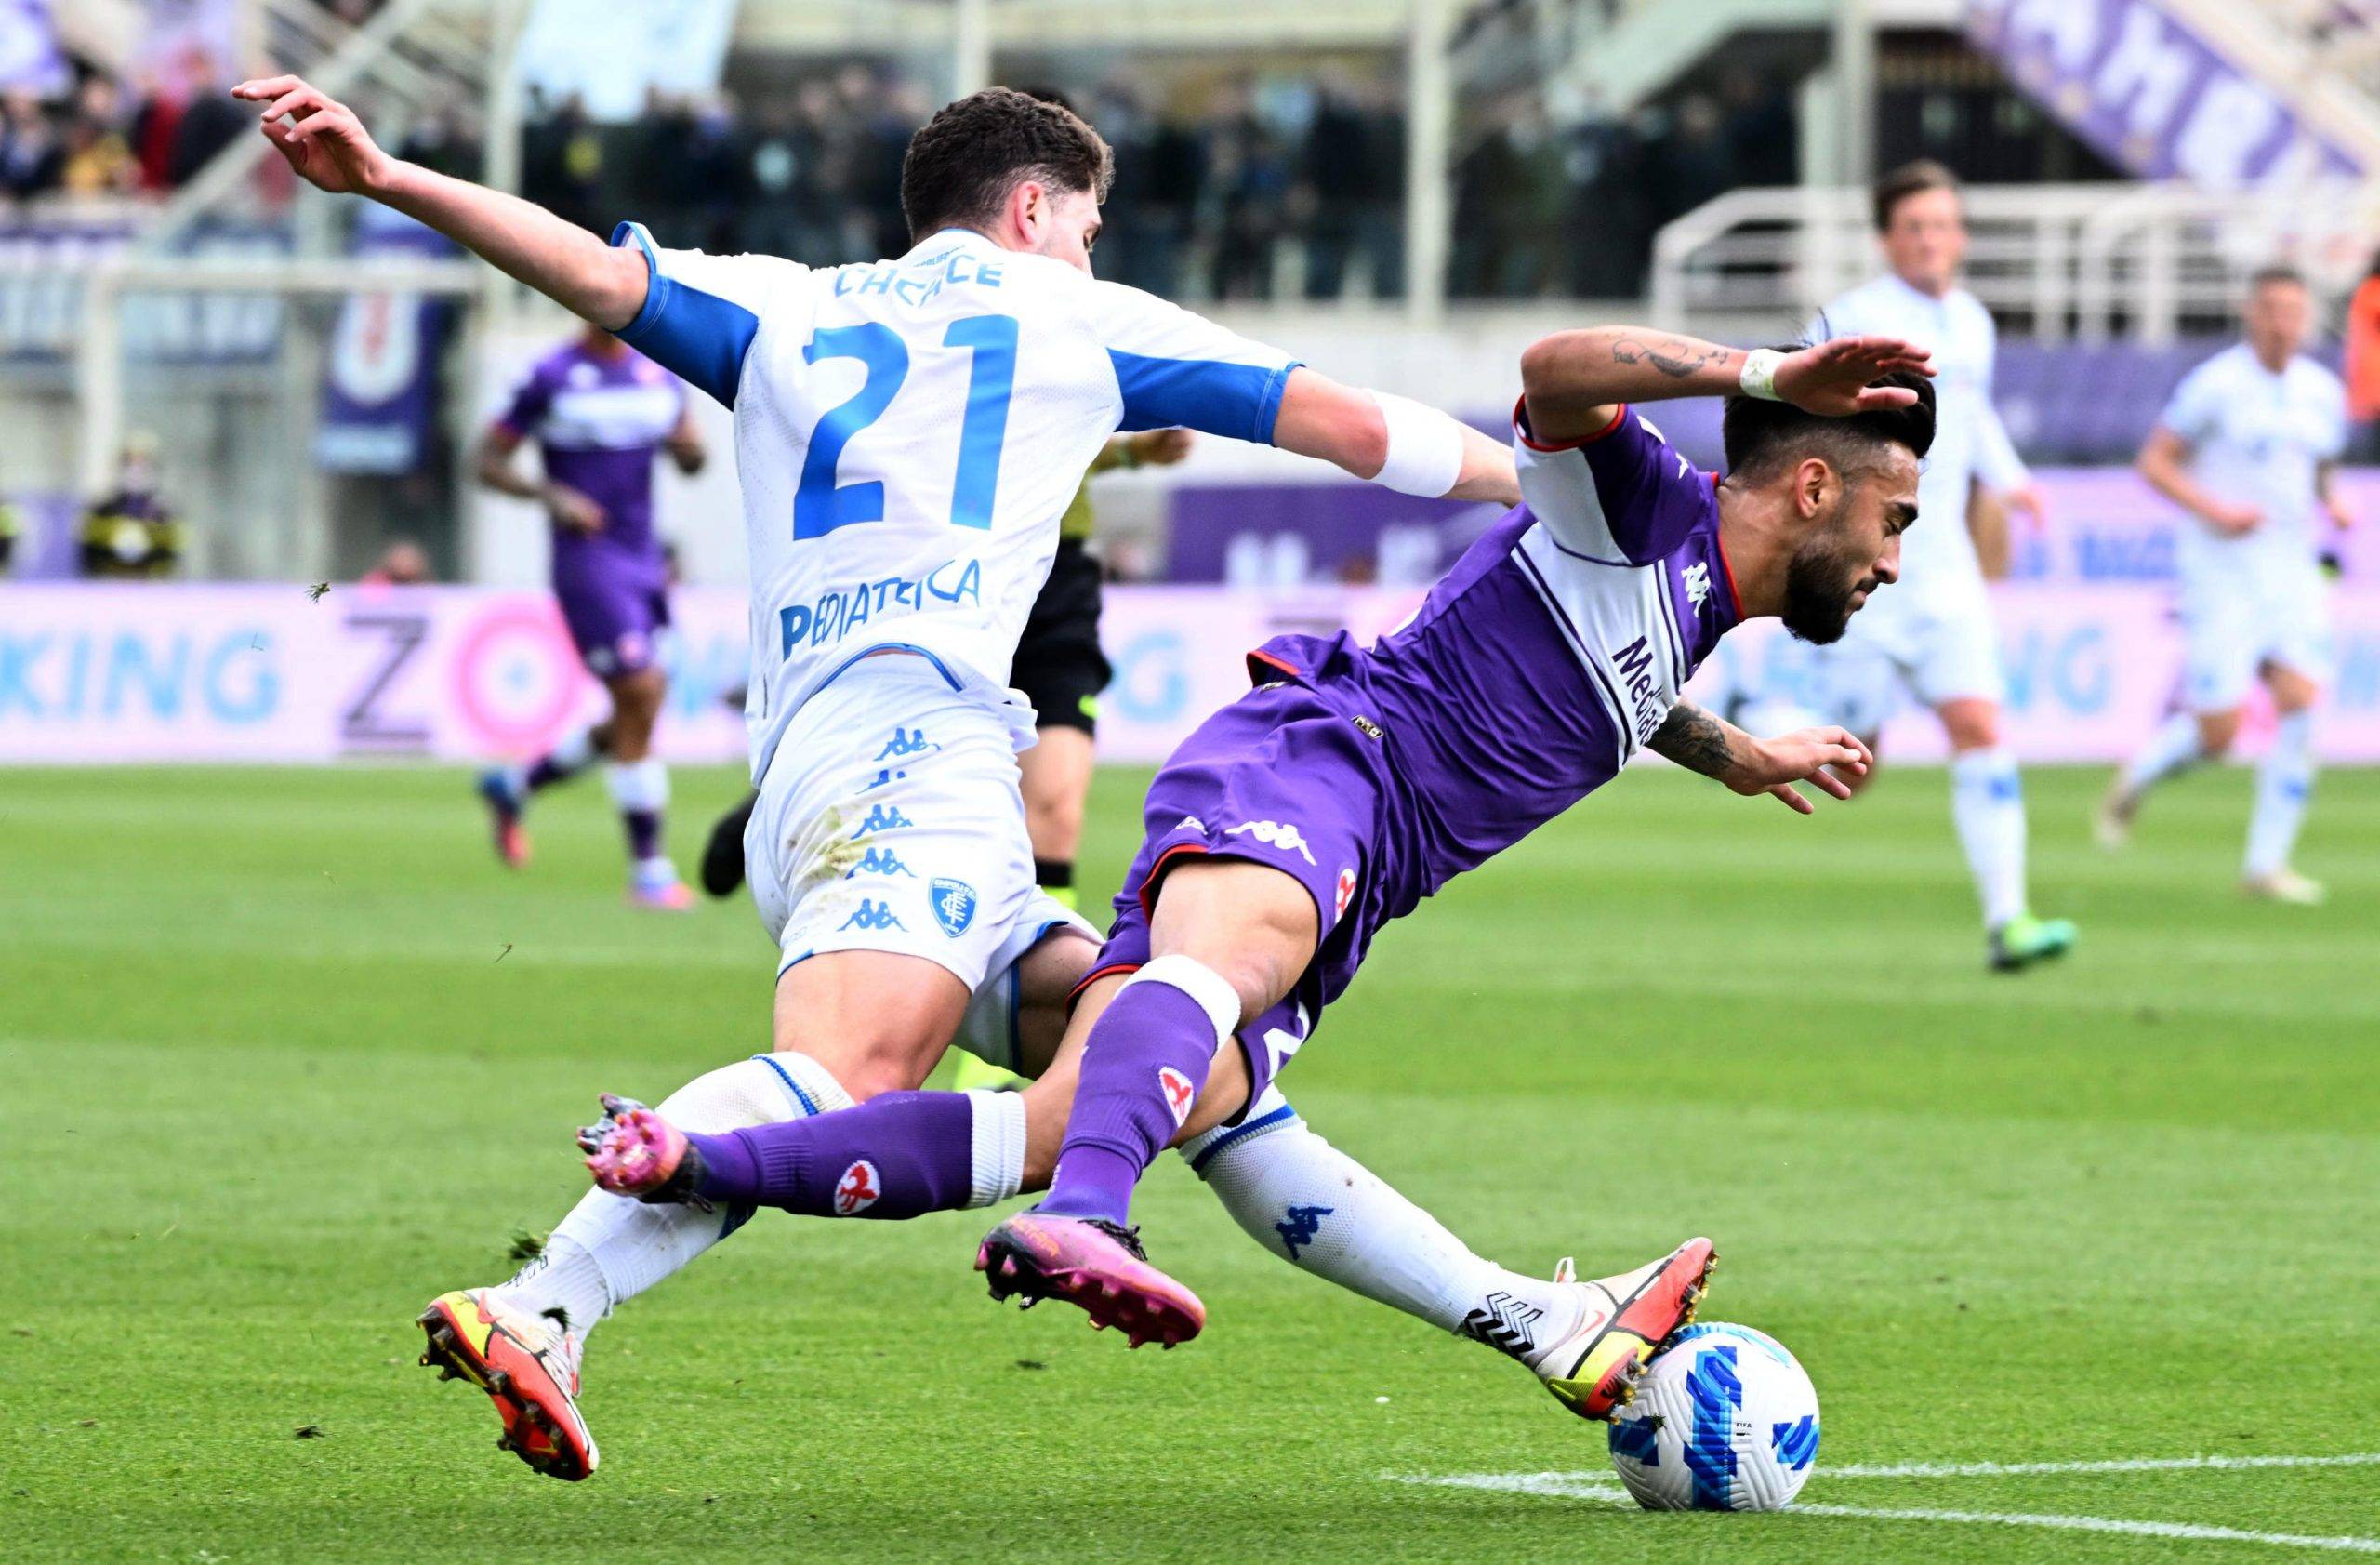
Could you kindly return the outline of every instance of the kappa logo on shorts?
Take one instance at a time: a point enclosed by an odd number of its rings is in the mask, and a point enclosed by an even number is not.
[[[862,1160],[853,1162],[844,1171],[835,1189],[833,1202],[835,1214],[840,1216],[852,1216],[874,1204],[883,1193],[879,1170],[871,1161]]]
[[[1312,867],[1316,862],[1299,827],[1294,824],[1284,824],[1267,820],[1248,823],[1226,829],[1225,834],[1230,836],[1251,835],[1259,842],[1285,852],[1296,852]]]
[[[935,917],[947,936],[956,939],[965,932],[971,924],[978,905],[977,895],[972,886],[955,880],[937,877],[931,882],[929,901]]]
[[[913,828],[916,823],[896,806],[888,807],[879,803],[872,806],[866,819],[848,840],[854,841],[875,833]]]
[[[1160,1068],[1157,1074],[1160,1087],[1166,1097],[1174,1125],[1178,1129],[1184,1121],[1196,1097],[1196,1090],[1185,1074],[1170,1066]]]
[[[892,850],[869,846],[857,865],[845,873],[845,880],[864,874],[890,877],[894,875],[915,878],[915,874]]]
[[[1343,917],[1356,889],[1357,882],[1355,872],[1352,867],[1343,867],[1338,875],[1335,893],[1334,921]]]
[[[940,750],[943,747],[936,743],[929,741],[923,729],[905,730],[897,725],[876,759],[879,763],[889,759],[903,759]]]
[[[856,929],[868,932],[906,929],[886,902],[870,899],[862,899],[857,908],[837,933]]]

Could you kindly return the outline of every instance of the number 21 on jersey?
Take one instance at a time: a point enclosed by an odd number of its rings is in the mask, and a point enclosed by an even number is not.
[[[811,436],[796,492],[793,537],[797,541],[819,537],[847,525],[880,521],[884,516],[884,485],[877,481],[840,484],[837,471],[844,449],[852,439],[885,414],[906,378],[910,365],[909,347],[890,325],[871,322],[817,330],[803,353],[811,365],[833,359],[855,359],[865,366],[865,377],[856,392],[821,416]],[[959,426],[950,524],[985,530],[990,528],[1014,374],[1019,323],[1013,316],[987,314],[950,322],[942,346],[972,354],[964,414]]]

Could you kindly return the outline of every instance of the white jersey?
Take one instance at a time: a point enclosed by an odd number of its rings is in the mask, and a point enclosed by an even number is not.
[[[1989,488],[2004,489],[2023,484],[2028,478],[1991,402],[1997,328],[1979,300],[1962,288],[1935,298],[1889,272],[1839,297],[1809,328],[1813,340],[1853,335],[1887,335],[1932,350],[1937,427],[1919,486],[1920,521],[1903,537],[1900,581],[1874,595],[1860,618],[1917,613],[1939,615],[1983,607],[1986,587],[1967,523],[1971,485],[1978,477]]]
[[[623,224],[614,242],[640,245],[653,272],[647,300],[621,338],[732,408],[751,570],[753,668],[747,710],[754,776],[761,775],[792,712],[843,669],[873,650],[898,646],[931,657],[955,687],[1004,688],[1016,643],[1054,555],[1061,517],[1103,444],[1116,431],[1179,426],[1267,444],[1293,360],[1138,290],[1099,281],[1053,258],[1006,251],[972,231],[945,230],[895,260],[814,270],[783,259],[659,249],[640,225]]]
[[[2199,365],[2182,379],[2159,423],[2191,447],[2191,474],[2212,496],[2261,510],[2263,524],[2244,535],[2224,535],[2193,516],[2182,525],[2176,562],[2185,583],[2237,584],[2252,574],[2261,581],[2310,576],[2317,545],[2318,468],[2341,457],[2348,432],[2345,389],[2336,375],[2308,358],[2295,357],[2278,374],[2267,369],[2243,341]]]

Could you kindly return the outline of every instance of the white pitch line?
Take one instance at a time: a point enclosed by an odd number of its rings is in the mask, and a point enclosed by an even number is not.
[[[2070,1462],[2002,1463],[1998,1462],[1820,1466],[1814,1477],[1840,1479],[2030,1476],[2039,1475],[2380,1466],[2380,1452],[2331,1455],[2205,1455],[2172,1458],[2147,1458]]]
[[[2211,1525],[2043,1513],[1997,1513],[1933,1508],[1898,1508],[1796,1503],[1787,1513],[1819,1517],[2065,1530],[2190,1541],[2231,1542],[2336,1552],[2380,1554],[2380,1538],[2277,1533]],[[1821,1467],[1814,1478],[1942,1478],[2380,1466],[2380,1452],[2323,1456],[2207,1456],[2059,1463],[1901,1464]],[[1613,1474],[1593,1471],[1475,1474],[1402,1479],[1440,1486],[1524,1493],[1622,1505],[1632,1503]]]
[[[1911,1509],[1795,1504],[1785,1513],[1836,1518],[1993,1525],[2113,1533],[2193,1541],[2223,1541],[2343,1552],[2380,1554],[2380,1539],[2350,1536],[2320,1536],[2266,1532],[2218,1526],[2051,1514],[1972,1512],[1937,1509]]]

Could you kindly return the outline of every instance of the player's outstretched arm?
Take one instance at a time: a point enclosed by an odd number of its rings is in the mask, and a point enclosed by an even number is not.
[[[1907,405],[1917,399],[1913,390],[1873,385],[1884,375],[1906,369],[1931,376],[1930,351],[1893,338],[1847,336],[1787,353],[1740,350],[1635,326],[1612,325],[1560,332],[1535,342],[1522,355],[1524,396],[1534,438],[1550,444],[1584,439],[1610,426],[1622,404],[1748,392],[1787,402],[1821,416],[1837,417]]]
[[[1345,386],[1306,367],[1293,369],[1285,384],[1272,441],[1279,448],[1332,462],[1351,474],[1408,494],[1514,505],[1521,497],[1510,446],[1462,424],[1443,412],[1402,397]]]
[[[1808,781],[1837,799],[1849,800],[1853,789],[1837,773],[1864,776],[1873,759],[1858,737],[1839,727],[1814,727],[1764,741],[1687,701],[1679,701],[1648,742],[1649,749],[1679,764],[1714,778],[1742,796],[1773,795],[1801,814],[1813,814],[1814,805],[1792,784]]]
[[[646,298],[648,269],[643,254],[632,248],[615,249],[594,235],[518,197],[455,179],[390,155],[377,145],[355,114],[296,75],[283,75],[244,82],[231,90],[233,97],[260,105],[260,131],[298,175],[324,191],[369,196],[445,234],[516,279],[605,329],[620,330],[635,320]]]

